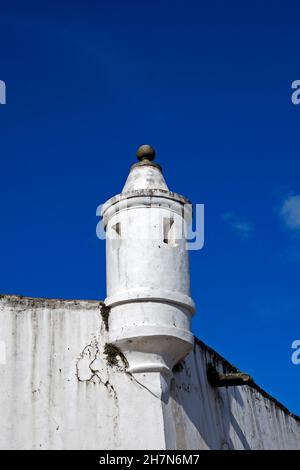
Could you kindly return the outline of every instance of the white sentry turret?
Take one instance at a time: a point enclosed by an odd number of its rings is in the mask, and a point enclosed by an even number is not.
[[[154,149],[147,144],[138,149],[137,155],[139,162],[133,165],[122,193],[108,200],[103,206],[102,211],[103,221],[106,233],[107,281],[107,297],[104,303],[110,308],[109,321],[109,341],[123,353],[128,363],[128,372],[134,375],[135,379],[161,398],[167,392],[173,367],[191,351],[193,346],[193,336],[191,332],[191,319],[195,309],[194,303],[190,295],[189,255],[186,246],[186,238],[187,228],[191,221],[192,212],[191,203],[181,195],[169,191],[163,176],[161,166],[153,162],[155,155]]]

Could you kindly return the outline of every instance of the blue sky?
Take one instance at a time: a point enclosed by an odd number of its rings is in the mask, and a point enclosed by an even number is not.
[[[300,178],[299,139],[300,107],[291,103],[291,83],[300,78],[299,48],[300,36],[299,20],[300,6],[295,2],[254,1],[250,2],[152,1],[106,1],[12,2],[1,3],[0,30],[1,58],[0,77],[7,85],[7,105],[0,105],[1,211],[0,252],[1,259],[0,292],[32,296],[95,299],[105,298],[105,268],[104,243],[96,238],[96,206],[121,190],[139,145],[149,143],[155,147],[169,188],[205,205],[205,248],[191,253],[192,292],[198,308],[193,327],[195,334],[243,370],[253,375],[257,382],[299,415],[300,366],[291,363],[291,343],[300,337]]]

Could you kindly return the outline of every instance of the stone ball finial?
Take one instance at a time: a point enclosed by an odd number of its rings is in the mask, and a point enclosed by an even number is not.
[[[145,144],[147,145],[143,145],[138,148],[136,155],[139,161],[153,161],[155,158],[156,153],[154,149],[154,148],[149,145]]]

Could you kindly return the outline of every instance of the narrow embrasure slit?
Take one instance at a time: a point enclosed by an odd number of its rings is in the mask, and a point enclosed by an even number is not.
[[[174,218],[172,217],[168,217],[163,219],[163,241],[164,243],[174,247],[175,245],[176,247],[175,231],[175,227]]]
[[[120,238],[121,236],[121,226],[120,222],[117,222],[116,224],[112,226],[112,228]]]

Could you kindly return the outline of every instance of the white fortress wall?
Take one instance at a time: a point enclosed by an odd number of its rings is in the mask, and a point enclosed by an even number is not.
[[[232,449],[300,449],[300,421],[257,387],[242,386],[225,388],[215,388],[210,385],[206,377],[207,364],[212,363],[223,373],[233,367],[197,339],[194,349],[174,373],[169,392],[162,400],[147,388],[145,380],[141,383],[131,374],[126,371],[126,360],[115,356],[114,352],[104,348],[108,341],[108,333],[101,314],[101,302],[89,301],[33,299],[14,296],[0,296],[0,343],[5,346],[5,356],[0,357],[0,449]]]

